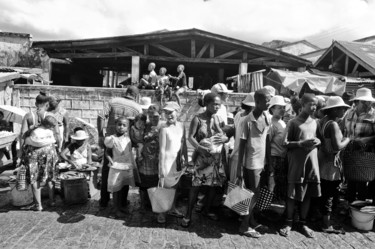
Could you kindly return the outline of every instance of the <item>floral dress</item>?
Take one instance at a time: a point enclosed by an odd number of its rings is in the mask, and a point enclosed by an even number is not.
[[[222,157],[222,153],[219,157],[215,157],[209,161],[213,162],[208,166],[204,166],[200,165],[202,161],[207,161],[206,156],[200,155],[198,151],[195,151],[196,155],[194,162],[195,172],[193,177],[192,186],[203,186],[201,185],[210,186],[222,186],[226,178],[224,168]],[[209,121],[204,118],[204,114],[200,114],[196,116],[198,120],[198,126],[195,138],[199,144],[203,139],[212,137],[214,134],[213,127],[208,127],[207,122]],[[212,155],[207,157],[213,157]]]
[[[35,147],[28,145],[25,148],[25,152],[24,163],[28,170],[27,178],[30,183],[39,182],[46,182],[47,180],[56,181],[58,174],[58,170],[56,166],[58,159],[58,155],[55,148],[54,144],[42,147]]]
[[[141,181],[140,188],[148,188],[157,186],[159,179],[158,180],[159,166],[159,132],[163,122],[160,121],[158,126],[153,126],[149,123],[146,124],[144,135],[144,146],[142,152],[143,159],[139,163],[139,170]]]

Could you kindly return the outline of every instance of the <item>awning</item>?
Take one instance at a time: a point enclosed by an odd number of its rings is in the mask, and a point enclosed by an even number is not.
[[[278,79],[279,83],[285,87],[295,92],[299,93],[305,84],[307,84],[311,90],[319,92],[323,94],[331,94],[342,95],[345,91],[345,81],[341,81],[338,77],[327,75],[325,76],[321,75],[313,74],[307,71],[301,72],[287,71],[275,69],[272,68],[270,73],[266,76],[271,78],[275,81],[274,79]]]

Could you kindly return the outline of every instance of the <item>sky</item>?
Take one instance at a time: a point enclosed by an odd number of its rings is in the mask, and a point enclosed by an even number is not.
[[[32,34],[34,40],[58,40],[92,38],[138,34],[165,29],[174,30],[195,28],[258,44],[274,40],[282,40],[292,42],[304,39],[322,48],[329,46],[333,40],[344,40],[349,41],[375,35],[375,0],[205,0],[58,0],[0,0],[0,30],[4,32],[16,32]]]

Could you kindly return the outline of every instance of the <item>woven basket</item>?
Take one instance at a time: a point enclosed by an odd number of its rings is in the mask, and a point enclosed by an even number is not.
[[[375,153],[370,152],[356,151],[350,152],[345,152],[343,156],[343,166],[345,178],[350,181],[367,182],[375,180]]]

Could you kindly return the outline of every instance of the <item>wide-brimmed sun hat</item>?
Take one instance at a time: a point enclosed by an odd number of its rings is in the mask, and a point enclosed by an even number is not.
[[[76,131],[72,136],[71,134],[71,137],[72,139],[77,140],[84,140],[89,138],[89,137],[86,132],[87,131],[81,130]]]
[[[372,96],[372,93],[370,89],[368,88],[361,88],[357,90],[356,93],[355,97],[349,101],[361,100],[362,101],[366,101],[375,102],[375,100]]]
[[[338,107],[344,107],[349,108],[350,106],[346,104],[345,103],[341,97],[337,96],[330,96],[326,102],[326,106],[322,108],[321,109],[321,110],[325,110]]]
[[[152,104],[151,98],[149,97],[142,97],[140,100],[140,105],[142,109],[148,109]]]
[[[166,104],[163,108],[163,110],[172,111],[178,111],[176,112],[180,111],[180,107],[176,102],[170,101],[171,102],[166,102]]]
[[[225,84],[221,83],[216,83],[218,84],[213,85],[211,89],[211,92],[216,94],[223,93],[227,93],[229,92]]]
[[[269,103],[269,108],[271,108],[276,105],[282,106],[286,106],[286,103],[283,96],[277,95],[276,95],[272,97]]]
[[[252,92],[251,93],[250,92],[242,102],[242,104],[246,105],[247,106],[255,107],[255,103],[254,94],[256,93]]]

